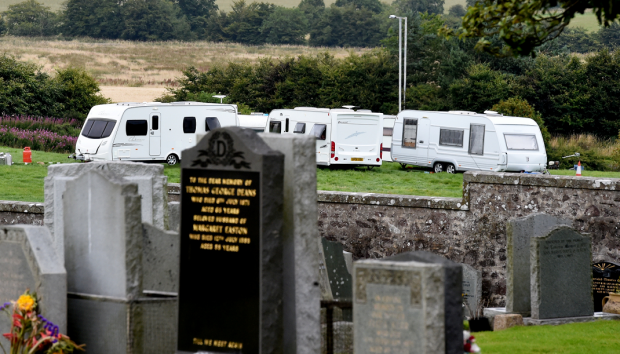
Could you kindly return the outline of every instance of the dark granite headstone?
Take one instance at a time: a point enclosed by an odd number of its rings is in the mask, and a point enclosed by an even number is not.
[[[431,253],[419,251],[405,253],[378,260],[365,260],[354,262],[354,350],[355,354],[378,353],[436,354],[440,353],[459,354],[463,353],[462,307],[462,265]]]
[[[507,228],[506,232],[507,238],[506,281],[506,311],[509,313],[517,313],[525,316],[529,316],[531,312],[530,256],[530,239],[533,237],[539,237],[548,234],[553,228],[563,225],[570,226],[570,220],[561,219],[548,214],[533,214],[523,218],[510,219],[507,223]]]
[[[181,261],[180,267],[178,353],[210,352],[215,353],[282,353],[282,243],[283,155],[271,149],[251,130],[233,127],[213,130],[193,148],[184,151],[182,155],[181,188]]]
[[[335,242],[322,238],[322,243],[324,254],[326,271],[329,281],[329,286],[333,299],[336,300],[350,301],[352,297],[352,278],[347,267],[343,251],[343,246],[340,242]]]
[[[617,287],[620,287],[620,265],[610,262],[599,262],[592,265],[593,276],[593,281],[592,285],[594,306],[594,312],[602,312],[602,301],[604,297],[609,295],[612,292],[616,292]]]
[[[568,227],[560,227],[553,230],[545,236],[532,238],[530,259],[531,267],[531,287],[532,295],[531,310],[533,319],[543,319],[567,317],[592,316],[594,312],[592,294],[591,239]]]

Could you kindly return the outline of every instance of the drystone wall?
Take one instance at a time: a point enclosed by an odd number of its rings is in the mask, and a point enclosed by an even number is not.
[[[444,198],[318,191],[318,225],[321,236],[343,243],[345,250],[353,253],[355,259],[380,258],[411,250],[425,250],[443,255],[454,261],[468,264],[481,271],[483,276],[483,298],[490,300],[490,306],[503,306],[505,297],[506,221],[512,218],[521,217],[534,213],[545,213],[570,219],[577,230],[592,236],[594,262],[603,261],[620,262],[620,179],[614,179],[480,172],[464,173],[464,190],[462,198]],[[42,225],[43,213],[42,204],[14,202],[0,202],[0,224],[15,224],[20,223]],[[179,184],[169,184],[169,202],[178,200]]]

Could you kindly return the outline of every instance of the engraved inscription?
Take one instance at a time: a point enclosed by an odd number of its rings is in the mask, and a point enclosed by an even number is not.
[[[384,295],[376,294],[369,299],[370,311],[370,318],[368,322],[369,331],[362,341],[370,353],[393,354],[408,354],[413,352],[414,344],[410,335],[410,326],[406,318],[405,306],[407,306],[406,299],[397,295]]]
[[[542,255],[547,256],[554,256],[558,258],[572,258],[573,255],[578,254],[589,251],[589,245],[588,240],[584,239],[572,239],[570,240],[547,240],[541,243],[541,251]]]
[[[375,284],[394,285],[406,286],[410,287],[411,296],[410,305],[417,307],[421,305],[421,273],[418,271],[409,271],[386,269],[375,269],[358,267],[356,270],[356,303],[366,303],[367,298],[366,291],[366,285],[371,283]]]

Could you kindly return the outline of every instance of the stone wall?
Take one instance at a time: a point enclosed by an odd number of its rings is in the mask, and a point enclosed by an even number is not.
[[[464,198],[441,198],[333,192],[319,192],[319,228],[322,236],[343,243],[346,250],[353,253],[355,258],[379,258],[410,250],[425,250],[441,254],[454,261],[469,264],[483,272],[483,297],[491,300],[491,305],[503,306],[506,287],[505,279],[506,249],[506,222],[509,218],[520,217],[539,212],[567,218],[573,221],[573,227],[584,233],[590,233],[593,240],[593,261],[620,261],[619,215],[620,211],[620,179],[613,179],[478,172],[464,174]]]
[[[454,261],[469,264],[483,272],[483,297],[491,299],[491,305],[498,306],[503,305],[505,292],[506,223],[508,219],[540,212],[571,219],[576,230],[592,235],[594,261],[609,261],[620,262],[620,179],[614,179],[479,172],[464,173],[464,192],[462,198],[442,198],[318,191],[319,230],[321,235],[333,241],[340,241],[346,250],[354,254],[355,259],[368,258],[379,258],[411,250],[425,250],[441,254]],[[14,202],[0,202],[0,224],[24,223],[42,225],[43,211],[42,204]],[[178,201],[179,184],[169,184],[169,201]]]

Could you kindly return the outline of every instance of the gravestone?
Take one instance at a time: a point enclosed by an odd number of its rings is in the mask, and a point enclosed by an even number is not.
[[[183,151],[181,166],[181,251],[177,353],[212,352],[283,353],[283,292],[282,245],[283,155],[271,149],[251,130],[232,127],[213,130],[194,147]]]
[[[156,164],[114,161],[96,162],[50,165],[48,169],[48,175],[45,179],[44,189],[45,199],[44,225],[50,229],[54,244],[60,257],[64,258],[64,238],[56,235],[64,235],[64,225],[65,215],[62,196],[66,188],[66,183],[90,170],[105,171],[137,184],[138,192],[141,197],[141,217],[142,221],[152,224],[160,229],[168,229],[168,209],[167,178],[163,173],[163,166]],[[87,198],[89,194],[85,194],[81,197]]]
[[[16,226],[0,226],[0,304],[10,301],[14,301],[28,289],[32,292],[36,292],[39,298],[39,307],[42,315],[57,325],[62,333],[66,333],[67,325],[66,273],[63,263],[55,252],[48,229],[40,226],[16,225]],[[0,333],[10,333],[10,320],[1,313],[0,328]]]
[[[143,236],[141,198],[138,185],[106,169],[91,169],[66,182],[64,192],[61,197],[63,202],[65,262],[67,273],[68,303],[68,334],[75,342],[87,344],[89,354],[120,353],[173,353],[176,337],[176,321],[170,320],[176,312],[177,298],[173,297],[148,298],[143,292],[144,279],[151,279],[144,274],[158,269],[144,269],[143,264],[151,265],[161,263],[144,259],[143,254],[150,255],[149,248],[144,246],[144,239],[152,240],[158,237],[154,231]]]
[[[143,281],[143,293],[151,295],[177,296],[178,292],[180,253],[180,249],[179,234],[175,232],[162,230],[155,227],[147,223],[142,223],[143,247],[142,259]]]
[[[481,314],[475,315],[482,296],[482,275],[480,271],[466,264],[462,264],[463,270],[463,302],[467,304],[465,312],[466,316],[470,317],[483,315]]]
[[[462,266],[432,253],[419,251],[405,253],[379,260],[361,260],[354,263],[354,350],[355,354],[378,353],[409,353],[414,354],[463,353],[462,306]]]
[[[602,312],[602,301],[604,297],[609,295],[609,293],[616,292],[616,290],[620,285],[620,265],[610,262],[599,262],[593,264],[592,268],[593,274],[593,281],[592,286],[593,294],[594,312]]]
[[[283,288],[284,352],[294,354],[311,354],[318,353],[320,349],[320,295],[318,267],[319,262],[318,247],[319,233],[316,221],[318,217],[316,167],[316,138],[310,135],[265,133],[258,134],[269,147],[284,154],[283,217],[282,239],[283,243]]]
[[[328,280],[328,290],[332,299],[343,301],[351,301],[352,297],[352,277],[347,266],[342,244],[338,242],[330,241],[325,238],[321,238],[323,253],[322,253],[325,260],[326,273]]]
[[[591,263],[592,255],[590,238],[582,235],[570,228],[565,226],[554,229],[545,236],[531,238],[531,289],[532,293],[531,312],[533,319],[545,319],[567,317],[592,316],[594,312],[592,294],[592,276]]]
[[[571,221],[562,219],[546,214],[533,214],[526,217],[507,221],[507,249],[506,272],[506,313],[517,313],[525,316],[529,316],[531,311],[530,276],[530,239],[533,237],[539,237],[545,235],[554,228],[561,225],[570,225]]]

